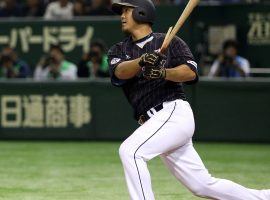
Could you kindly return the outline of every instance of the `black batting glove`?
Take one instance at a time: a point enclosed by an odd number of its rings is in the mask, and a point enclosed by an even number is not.
[[[143,77],[147,79],[165,79],[166,77],[166,69],[162,66],[146,66],[142,68]]]
[[[156,52],[151,52],[153,53],[146,53],[142,55],[140,59],[139,64],[141,67],[150,66],[156,66],[160,65],[160,63],[164,58],[165,57],[161,54]]]

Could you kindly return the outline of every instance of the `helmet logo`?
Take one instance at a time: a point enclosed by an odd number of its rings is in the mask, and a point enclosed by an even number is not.
[[[141,16],[145,16],[145,13],[142,11],[140,11],[139,14]]]

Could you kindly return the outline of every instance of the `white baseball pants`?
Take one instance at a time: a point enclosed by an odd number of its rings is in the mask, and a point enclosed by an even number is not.
[[[212,199],[225,200],[270,200],[270,195],[266,198],[266,191],[255,190],[249,189],[228,180],[213,178],[208,172],[192,144],[192,138],[194,131],[194,119],[192,111],[188,102],[180,100],[163,103],[163,109],[156,113],[145,123],[141,126],[129,137],[121,144],[119,151],[120,156],[123,166],[126,180],[131,200],[155,200],[151,185],[151,180],[147,165],[147,161],[159,155],[167,167],[176,178],[196,196]]]

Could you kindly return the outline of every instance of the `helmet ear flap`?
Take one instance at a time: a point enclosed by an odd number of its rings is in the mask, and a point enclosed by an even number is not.
[[[138,7],[134,8],[132,15],[135,21],[140,22],[147,22],[148,20],[148,18],[146,10],[143,8]]]

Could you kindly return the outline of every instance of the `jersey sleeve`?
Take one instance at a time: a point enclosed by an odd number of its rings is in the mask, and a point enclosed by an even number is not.
[[[191,81],[185,82],[187,84],[193,84],[197,82],[198,80],[198,73],[197,64],[189,48],[185,42],[181,39],[179,37],[175,37],[172,42],[171,49],[170,47],[171,62],[174,67],[185,64],[186,65],[193,71],[196,73],[196,77],[195,79]]]
[[[117,78],[115,75],[115,70],[118,65],[126,60],[126,58],[122,51],[121,46],[122,45],[118,44],[111,47],[108,52],[108,58],[109,70],[111,79],[111,83],[115,86],[119,86],[119,87],[125,84],[126,82],[126,80],[122,80]]]

